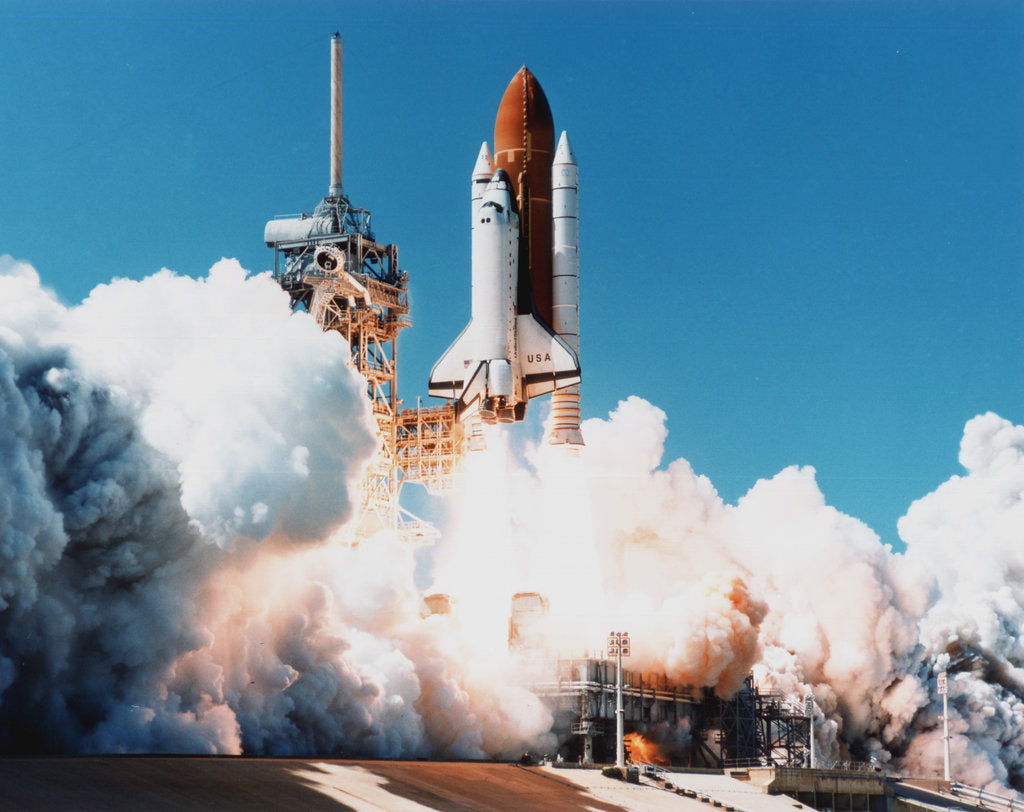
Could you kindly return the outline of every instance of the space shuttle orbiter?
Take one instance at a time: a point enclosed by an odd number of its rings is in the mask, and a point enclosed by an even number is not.
[[[553,124],[549,104],[534,76],[524,67],[514,76],[500,104],[495,127],[495,152],[493,161],[486,142],[481,148],[472,177],[472,302],[470,323],[435,365],[430,375],[429,394],[454,399],[460,416],[475,410],[484,422],[512,422],[523,419],[528,399],[556,391],[550,443],[583,444],[579,429],[578,273],[576,161],[564,132],[555,151]]]

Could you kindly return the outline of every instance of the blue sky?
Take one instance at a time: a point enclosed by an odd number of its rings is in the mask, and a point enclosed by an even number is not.
[[[236,257],[253,272],[272,267],[262,228],[273,215],[310,210],[328,190],[328,39],[339,29],[345,48],[345,189],[353,203],[371,209],[377,239],[399,245],[401,266],[410,272],[414,325],[401,336],[401,393],[409,405],[425,390],[430,366],[469,318],[468,184],[480,142],[492,138],[494,112],[509,78],[526,63],[545,87],[559,129],[568,129],[581,168],[583,416],[603,416],[629,394],[645,397],[668,413],[667,460],[685,456],[732,503],[756,481],[792,464],[813,465],[828,502],[865,521],[897,548],[896,521],[912,501],[960,471],[956,454],[964,421],[989,409],[1019,424],[1024,417],[1024,4],[1005,2],[342,3],[88,2],[66,5],[0,1],[0,252],[30,262],[69,305],[112,276],[141,277],[165,267],[199,277],[221,256]]]

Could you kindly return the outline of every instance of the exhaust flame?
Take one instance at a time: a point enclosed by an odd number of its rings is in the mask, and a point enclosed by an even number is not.
[[[386,533],[353,550],[329,540],[351,515],[351,491],[376,444],[362,382],[346,364],[344,343],[289,307],[274,282],[224,259],[199,281],[163,271],[139,282],[119,280],[97,288],[81,306],[63,307],[26,264],[0,256],[0,752],[169,752],[495,758],[554,751],[549,710],[524,687],[530,660],[507,649],[510,599],[518,593],[540,593],[548,603],[519,628],[539,648],[571,655],[600,649],[611,628],[631,631],[630,669],[656,672],[728,695],[752,669],[760,688],[798,697],[814,691],[819,758],[870,758],[919,774],[942,774],[940,705],[934,675],[948,668],[953,758],[959,780],[996,791],[1024,787],[1024,555],[1024,429],[989,412],[966,423],[959,456],[965,470],[911,505],[898,527],[908,551],[897,556],[863,523],[828,506],[811,468],[789,467],[730,505],[683,459],[662,463],[666,415],[639,397],[626,398],[608,417],[584,422],[586,444],[575,458],[547,445],[530,446],[519,460],[505,433],[495,429],[448,500],[451,519],[427,567],[448,613],[423,611],[414,552]],[[689,730],[664,731],[676,748],[689,746]],[[643,730],[634,747],[660,743],[657,731]]]
[[[666,767],[671,766],[671,759],[662,755],[660,747],[653,742],[646,740],[637,732],[624,735],[625,745],[631,761],[635,763],[646,763]]]

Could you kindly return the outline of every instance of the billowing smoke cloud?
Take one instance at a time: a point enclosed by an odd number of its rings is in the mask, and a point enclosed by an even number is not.
[[[356,549],[332,540],[352,514],[362,469],[378,445],[363,382],[347,361],[348,348],[337,334],[324,334],[306,313],[291,314],[286,297],[267,275],[251,277],[233,261],[220,261],[199,281],[164,270],[141,281],[117,280],[99,287],[80,306],[65,308],[43,287],[32,267],[3,256],[0,269],[0,752],[157,752],[480,757],[518,753],[529,743],[543,742],[552,718],[540,701],[469,644],[452,617],[422,618],[412,550],[385,533]]]
[[[181,503],[201,532],[224,543],[240,535],[258,539],[278,530],[293,539],[320,539],[351,511],[349,487],[373,446],[373,428],[360,384],[344,364],[346,350],[338,334],[323,336],[307,316],[290,317],[286,299],[267,275],[245,282],[246,273],[235,261],[222,261],[212,268],[208,277],[198,281],[163,271],[140,282],[120,280],[96,288],[82,305],[68,312],[64,338],[73,348],[75,361],[83,373],[126,392],[138,410],[144,440],[175,463],[181,481]]]
[[[1024,429],[989,413],[966,424],[960,456],[965,470],[910,507],[899,528],[908,552],[894,555],[865,524],[828,506],[810,467],[789,467],[730,506],[684,459],[663,463],[665,414],[640,398],[627,398],[608,418],[584,423],[587,445],[577,458],[540,444],[518,452],[500,429],[488,435],[488,451],[470,455],[448,505],[451,518],[432,560],[433,589],[452,595],[453,613],[423,617],[414,551],[386,533],[356,548],[340,543],[338,531],[353,514],[356,482],[377,444],[362,382],[347,363],[344,342],[288,308],[287,299],[267,276],[251,276],[226,259],[199,281],[164,271],[141,281],[115,280],[70,309],[41,287],[31,266],[0,257],[0,751],[121,751],[468,757],[491,757],[553,747],[550,714],[526,686],[528,665],[507,650],[509,603],[516,593],[540,592],[551,604],[545,620],[519,629],[536,649],[573,655],[602,649],[608,630],[629,629],[634,639],[631,666],[729,695],[751,671],[761,689],[817,699],[819,750],[824,758],[868,758],[929,775],[942,771],[941,712],[934,676],[949,669],[954,760],[959,780],[994,789],[1024,786],[1024,650],[1018,638],[1024,619]],[[688,730],[664,730],[656,736],[684,745]]]
[[[200,282],[165,272],[140,282],[117,281],[97,289],[82,306],[66,310],[42,287],[33,268],[5,257],[0,262],[0,413],[0,715],[4,749],[57,751],[126,749],[207,751],[237,748],[238,730],[230,708],[205,701],[188,703],[167,688],[177,658],[211,643],[203,615],[205,574],[223,567],[223,546],[277,536],[293,541],[321,536],[350,514],[349,488],[375,444],[359,380],[345,367],[343,350],[307,318],[293,317],[270,279],[247,279],[236,263],[223,261]]]
[[[973,784],[1008,783],[1024,789],[1024,645],[1020,642],[1024,626],[1024,426],[1016,426],[990,412],[967,422],[958,458],[968,474],[951,478],[932,493],[914,503],[899,524],[899,531],[907,546],[907,557],[936,580],[936,598],[922,616],[920,638],[928,663],[951,670],[949,698],[953,715],[951,757]],[[931,695],[931,704],[911,721],[907,763],[925,769],[938,763],[941,746],[938,699]]]
[[[873,760],[922,775],[942,775],[941,710],[934,677],[945,667],[951,670],[952,749],[957,779],[997,791],[1024,786],[1024,705],[1024,652],[1018,638],[1024,621],[1024,507],[1024,430],[990,413],[967,423],[960,457],[968,476],[956,477],[913,505],[899,527],[909,552],[895,555],[869,527],[827,505],[811,467],[793,467],[755,485],[735,506],[723,504],[710,481],[680,459],[662,466],[665,414],[635,396],[622,402],[608,418],[584,423],[587,444],[579,460],[566,459],[555,449],[537,446],[502,490],[477,460],[454,511],[462,524],[438,563],[438,584],[472,601],[468,613],[480,622],[494,602],[504,606],[511,595],[531,585],[551,599],[551,617],[545,627],[531,630],[538,644],[562,650],[600,649],[608,630],[632,629],[633,667],[663,672],[675,679],[730,694],[751,671],[762,691],[778,691],[799,702],[810,692],[816,699],[818,750],[823,760]],[[514,572],[516,577],[479,579],[488,557],[498,572]],[[510,456],[497,437],[495,456]],[[495,636],[500,618],[493,617],[487,632]]]

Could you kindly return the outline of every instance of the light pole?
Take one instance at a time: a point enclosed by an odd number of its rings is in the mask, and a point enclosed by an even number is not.
[[[622,701],[622,657],[630,655],[630,646],[628,632],[610,632],[608,646],[609,655],[616,654],[617,662],[616,691],[616,736],[617,740],[616,757],[616,767],[621,769],[625,768],[624,744],[624,711]]]
[[[947,672],[944,671],[939,673],[937,680],[938,693],[943,697],[943,728],[944,758],[944,780],[949,783],[951,779],[950,766],[950,746],[948,708],[948,687]]]
[[[805,698],[805,712],[809,719],[809,768],[814,769],[816,765],[816,751],[814,731],[814,718],[815,714],[813,693],[809,692]]]

